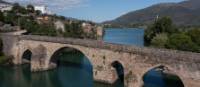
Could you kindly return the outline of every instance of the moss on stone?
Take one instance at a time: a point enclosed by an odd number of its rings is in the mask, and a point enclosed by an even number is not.
[[[0,57],[0,64],[4,63],[6,61],[6,57],[2,55]]]
[[[103,70],[103,66],[98,65],[96,68],[98,71],[102,71]]]

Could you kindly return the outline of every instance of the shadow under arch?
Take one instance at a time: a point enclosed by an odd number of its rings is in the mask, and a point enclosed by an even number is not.
[[[51,57],[49,64],[54,64],[58,67],[52,70],[52,71],[56,72],[57,78],[60,82],[58,83],[62,85],[62,87],[93,87],[94,84],[93,79],[93,68],[92,64],[89,59],[84,54],[84,53],[79,50],[75,48],[67,47],[62,47],[55,51]]]
[[[117,81],[115,83],[114,81],[114,85],[113,83],[114,87],[124,87],[124,68],[122,64],[122,63],[119,62],[119,61],[115,61],[111,63],[112,67],[114,67],[117,73],[118,77]]]
[[[167,68],[165,65],[160,65],[158,66],[157,66],[147,71],[143,76],[143,80],[144,82],[143,87],[184,87],[184,85],[182,81],[178,75],[169,71],[171,71],[168,66]]]
[[[23,75],[19,75],[23,77],[23,81],[25,81],[30,84],[31,82],[31,59],[33,55],[32,51],[30,49],[26,49],[23,53],[21,57],[22,57],[22,64],[23,64],[21,67],[17,67],[18,72],[17,70],[18,74],[19,74],[19,73]]]
[[[0,56],[4,56],[4,51],[3,53],[4,46],[2,38],[0,36]]]
[[[32,55],[32,54],[31,50],[28,49],[24,51],[22,55],[22,63],[30,63]]]
[[[79,50],[75,48],[69,47],[63,47],[59,49],[54,52],[50,59],[50,60],[49,64],[55,66],[64,65],[62,64],[67,65],[72,65],[77,68],[85,68],[89,71],[93,73],[92,70],[93,65],[92,64],[90,60],[88,60],[90,59],[86,57],[84,53]]]
[[[2,55],[3,51],[3,41],[0,37],[0,55]]]

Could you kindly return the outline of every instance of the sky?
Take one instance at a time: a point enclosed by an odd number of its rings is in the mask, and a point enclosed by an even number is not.
[[[48,9],[54,13],[68,17],[76,18],[79,19],[88,20],[96,22],[101,22],[105,21],[112,20],[122,15],[131,11],[139,10],[140,9],[145,8],[154,4],[162,3],[167,2],[179,2],[184,0],[6,0],[4,1],[13,2],[17,2],[23,4],[29,4],[40,5],[44,5],[48,6]]]

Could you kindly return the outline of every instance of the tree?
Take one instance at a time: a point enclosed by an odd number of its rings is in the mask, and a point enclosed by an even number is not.
[[[20,3],[14,3],[12,9],[12,11],[17,11],[22,7],[18,4]]]
[[[42,12],[39,10],[34,11],[36,12],[36,15],[41,15]]]
[[[168,41],[168,37],[166,33],[160,33],[162,34],[157,34],[151,41],[151,46],[155,47],[164,48],[165,48],[166,45]]]
[[[4,22],[4,16],[3,12],[0,11],[0,21]]]
[[[0,39],[0,56],[4,55],[3,54],[3,43],[1,37]]]
[[[59,19],[63,20],[67,19],[63,16],[59,16]]]
[[[167,48],[174,49],[176,49],[186,51],[200,52],[199,47],[194,43],[193,43],[191,38],[189,38],[191,37],[183,33],[178,33],[180,34],[174,34],[170,35],[167,45]]]
[[[173,23],[170,17],[162,17],[162,18],[155,22],[156,33],[163,33],[161,32],[169,33],[169,34],[173,33],[177,31],[173,24]]]
[[[163,17],[154,22],[154,24],[149,26],[148,27],[145,31],[145,37],[144,35],[145,43],[146,45],[150,45],[151,41],[157,34],[164,33],[171,34],[177,32],[178,32],[178,31],[173,24],[172,20],[168,17]]]
[[[11,11],[15,13],[15,14],[18,13],[27,14],[29,12],[26,10],[27,9],[21,6],[17,3],[16,2],[13,6]]]
[[[196,28],[196,29],[189,30],[188,33],[188,34],[191,38],[193,42],[195,42],[199,47],[200,45],[200,29]]]
[[[34,13],[35,11],[34,6],[29,4],[28,6],[27,4],[27,8],[28,12]]]
[[[149,46],[151,42],[151,38],[152,40],[153,38],[156,34],[154,28],[155,30],[154,26],[155,27],[154,25],[152,25],[148,26],[148,27],[145,31],[144,37],[145,43],[145,45]]]
[[[11,25],[17,24],[17,19],[18,19],[17,15],[13,12],[7,12],[7,14],[4,18],[4,22],[8,24],[13,24]]]
[[[77,22],[78,23],[74,22],[70,23],[72,24],[65,24],[65,29],[64,36],[67,37],[81,38],[83,38],[83,31],[81,27],[81,23]]]

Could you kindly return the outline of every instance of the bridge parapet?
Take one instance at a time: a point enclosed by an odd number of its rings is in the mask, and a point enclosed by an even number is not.
[[[39,41],[52,42],[57,43],[68,44],[79,45],[93,48],[106,49],[114,51],[125,52],[139,54],[151,56],[159,57],[163,56],[162,57],[172,58],[172,59],[174,58],[178,60],[188,61],[192,60],[196,62],[200,62],[200,53],[196,53],[181,51],[176,50],[162,49],[155,48],[143,47],[138,47],[131,45],[126,45],[111,43],[106,42],[97,40],[83,39],[68,38],[56,37],[41,36],[31,35],[23,35],[18,37],[23,40],[34,40]]]

